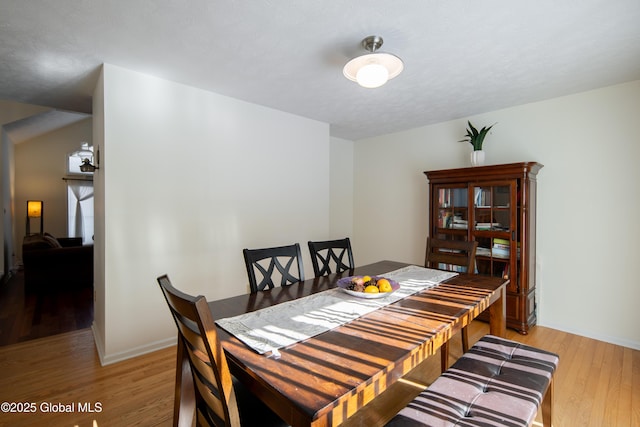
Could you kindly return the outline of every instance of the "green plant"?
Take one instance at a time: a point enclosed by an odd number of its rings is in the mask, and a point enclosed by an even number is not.
[[[467,132],[465,138],[458,142],[469,142],[473,147],[475,152],[476,151],[482,150],[483,140],[484,142],[485,137],[489,131],[495,124],[488,127],[483,127],[479,132],[468,120],[468,127]]]

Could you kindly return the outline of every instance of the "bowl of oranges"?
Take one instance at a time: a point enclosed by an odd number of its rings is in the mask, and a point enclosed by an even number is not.
[[[345,292],[353,296],[370,299],[381,298],[388,296],[400,288],[399,282],[379,276],[368,276],[351,276],[339,279],[336,285]]]

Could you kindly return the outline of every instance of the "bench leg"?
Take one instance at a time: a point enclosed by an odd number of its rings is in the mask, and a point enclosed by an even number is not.
[[[448,361],[449,363],[449,341],[445,341],[440,348],[441,354],[441,372],[443,373],[447,370],[449,366]]]
[[[549,386],[545,395],[542,402],[541,407],[543,423],[543,427],[552,427],[552,416],[553,400],[553,396],[554,382],[552,377],[550,381]]]
[[[469,350],[468,328],[469,327],[463,327],[461,331],[462,344],[463,348],[463,354],[468,352]]]

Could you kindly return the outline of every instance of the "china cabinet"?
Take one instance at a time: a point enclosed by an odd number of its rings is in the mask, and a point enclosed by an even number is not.
[[[510,278],[510,283],[507,289],[507,326],[525,334],[536,322],[535,272],[536,202],[536,175],[543,165],[535,162],[517,163],[424,172],[429,181],[429,235],[438,239],[478,241],[475,270],[478,274]]]

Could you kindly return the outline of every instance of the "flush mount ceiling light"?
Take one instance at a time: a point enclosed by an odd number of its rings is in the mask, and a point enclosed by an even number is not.
[[[400,74],[403,69],[403,64],[402,60],[393,54],[385,53],[375,53],[383,45],[383,39],[379,36],[369,36],[362,40],[362,46],[371,53],[360,56],[353,59],[348,62],[343,69],[343,73],[349,80],[357,82],[361,86],[368,88],[376,88],[385,84],[388,80],[393,78]]]

